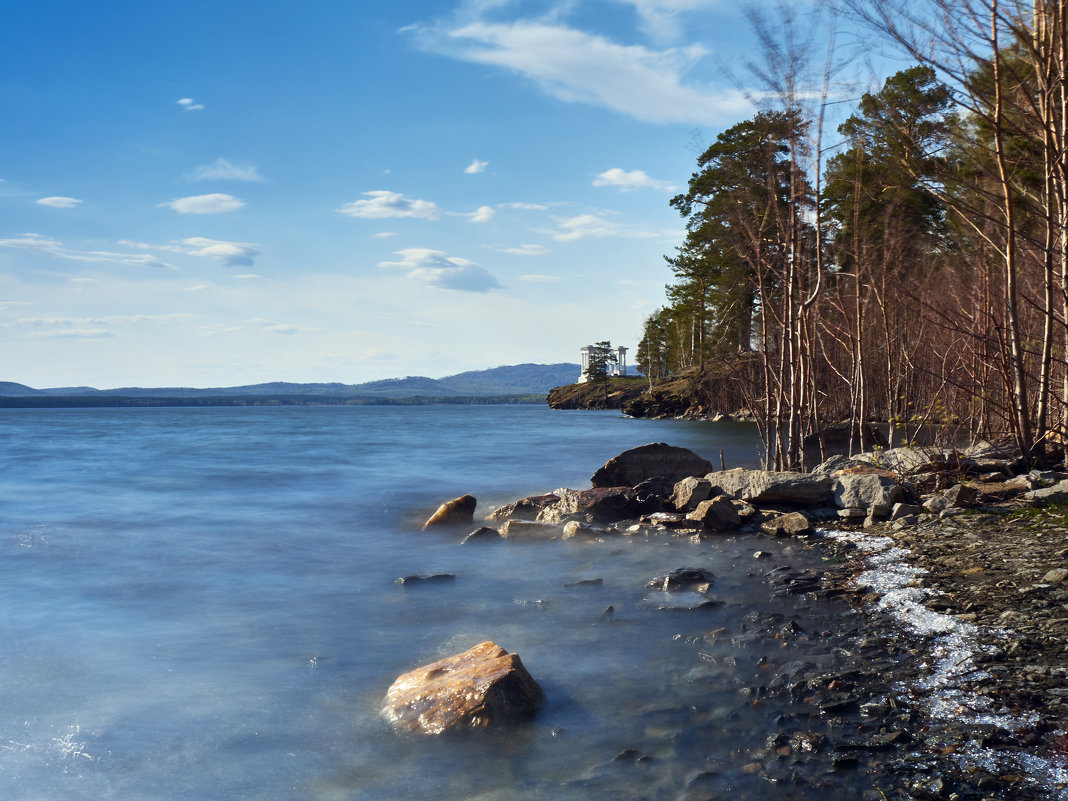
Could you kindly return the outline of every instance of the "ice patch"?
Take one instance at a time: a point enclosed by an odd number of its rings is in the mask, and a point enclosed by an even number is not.
[[[908,550],[897,546],[892,538],[859,532],[820,530],[820,534],[836,541],[851,543],[864,553],[866,569],[854,579],[855,585],[881,595],[876,606],[891,616],[912,635],[928,641],[927,674],[913,685],[901,689],[920,699],[929,717],[939,721],[973,726],[992,725],[1014,732],[1034,725],[1040,720],[1038,714],[1018,715],[995,709],[990,699],[973,693],[962,685],[989,676],[975,664],[975,657],[986,650],[978,645],[979,628],[968,621],[928,609],[922,602],[940,593],[936,590],[916,586],[916,579],[929,571],[907,563]],[[1026,776],[1059,801],[1068,801],[1068,763],[1025,752],[1005,752],[984,748],[973,740],[955,756],[963,767],[982,767],[996,774],[1015,773]]]

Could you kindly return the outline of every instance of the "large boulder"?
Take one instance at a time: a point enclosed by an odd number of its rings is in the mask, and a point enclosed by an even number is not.
[[[861,461],[893,472],[899,475],[907,475],[927,471],[941,471],[951,466],[944,450],[938,447],[905,447],[861,453],[851,457],[856,461]]]
[[[736,468],[708,475],[708,479],[721,487],[723,491],[739,499],[758,504],[785,504],[793,506],[826,506],[831,500],[832,479],[827,476],[789,471],[777,472]]]
[[[704,475],[715,470],[713,465],[689,449],[672,446],[662,443],[653,443],[631,449],[611,459],[590,478],[593,487],[613,487],[622,486],[633,487],[649,478],[660,476],[674,483],[688,476]]]
[[[580,490],[562,489],[557,491],[559,501],[555,504],[544,508],[538,515],[538,521],[545,523],[558,523],[574,520],[590,523],[612,523],[629,518],[636,517],[640,514],[635,491],[628,486],[618,486]]]
[[[889,508],[903,499],[904,492],[899,483],[893,478],[878,472],[866,472],[862,473],[839,473],[834,479],[832,491],[835,505],[840,508],[870,508],[874,506]]]
[[[466,651],[418,668],[397,678],[387,692],[385,714],[396,729],[413,733],[437,735],[450,730],[480,730],[530,718],[544,701],[544,692],[526,670],[517,654],[509,652],[488,640]]]
[[[467,524],[473,522],[473,515],[478,502],[472,495],[465,495],[443,503],[423,525],[423,529],[434,526],[447,525]]]

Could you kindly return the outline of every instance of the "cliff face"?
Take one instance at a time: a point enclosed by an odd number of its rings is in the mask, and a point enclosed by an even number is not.
[[[643,418],[684,418],[701,419],[724,415],[736,416],[747,407],[746,387],[751,385],[753,367],[759,366],[752,358],[735,357],[705,364],[704,368],[694,367],[683,370],[650,387],[647,378],[610,379],[607,403],[602,385],[576,384],[554,388],[547,397],[550,407],[558,409],[619,409],[629,416]]]

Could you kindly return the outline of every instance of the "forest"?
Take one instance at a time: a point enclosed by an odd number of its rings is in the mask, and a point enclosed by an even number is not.
[[[819,441],[829,425],[848,427],[851,451],[863,450],[871,423],[889,424],[888,445],[901,446],[932,430],[954,440],[1005,440],[1036,465],[1061,457],[1068,430],[1068,19],[1056,0],[849,0],[839,8],[823,7],[817,34],[802,35],[787,5],[751,18],[763,48],[751,71],[762,87],[755,115],[723,131],[700,156],[686,190],[670,200],[686,222],[685,240],[667,259],[673,275],[663,307],[647,317],[635,360],[652,385],[685,368],[715,364],[716,383],[744,392],[746,411],[758,421],[771,469],[806,468],[803,442]],[[904,57],[907,66],[863,94],[843,88],[842,74],[857,67],[836,32],[855,29]]]

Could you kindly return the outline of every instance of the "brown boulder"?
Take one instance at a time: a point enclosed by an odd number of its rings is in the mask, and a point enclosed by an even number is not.
[[[730,497],[726,495],[719,495],[714,498],[700,502],[694,511],[687,514],[687,519],[693,521],[701,523],[704,527],[717,531],[733,531],[741,526],[741,519],[731,501]]]
[[[466,651],[418,668],[397,678],[387,692],[385,714],[396,729],[419,734],[439,734],[451,730],[480,730],[526,719],[532,716],[544,701],[544,692],[526,670],[517,654],[511,653],[488,640]]]
[[[521,541],[548,540],[559,536],[561,532],[556,526],[537,522],[513,519],[505,522],[499,530],[500,537],[506,540]]]
[[[761,528],[765,533],[775,536],[795,536],[809,534],[812,530],[811,522],[800,512],[793,512],[771,518],[762,524]]]
[[[559,497],[554,493],[527,497],[498,508],[489,515],[491,519],[499,521],[511,519],[530,520],[535,520],[540,512],[545,508],[554,505],[559,501]]]
[[[558,490],[559,500],[557,504],[545,507],[538,515],[538,522],[557,523],[578,520],[589,523],[611,523],[630,518],[636,517],[640,514],[635,491],[627,486],[617,486],[578,490],[564,489]]]
[[[661,443],[652,443],[628,450],[611,459],[592,476],[591,483],[593,487],[613,487],[622,486],[633,487],[650,478],[661,477],[674,483],[688,476],[698,476],[707,474],[715,469],[713,465],[690,450]]]
[[[473,522],[473,515],[478,502],[472,495],[465,495],[442,504],[430,518],[423,524],[423,529],[433,526],[442,525],[467,524]]]

